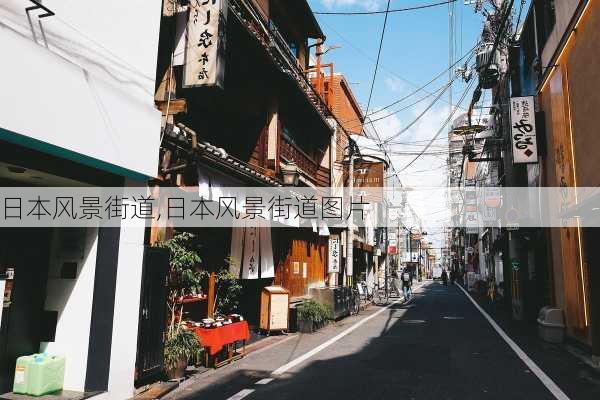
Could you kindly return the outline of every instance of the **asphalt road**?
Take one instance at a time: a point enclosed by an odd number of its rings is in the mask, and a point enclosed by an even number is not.
[[[166,398],[179,400],[206,399],[387,399],[550,399],[556,398],[490,325],[464,294],[455,286],[446,287],[436,282],[427,282],[416,291],[412,300],[407,304],[394,304],[388,308],[372,307],[358,316],[345,319],[314,334],[291,337],[273,347],[250,355],[236,363],[191,380]]]

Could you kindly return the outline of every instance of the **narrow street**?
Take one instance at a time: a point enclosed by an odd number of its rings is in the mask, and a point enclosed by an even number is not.
[[[333,397],[348,399],[389,399],[394,398],[413,399],[514,399],[526,397],[530,399],[552,399],[552,394],[496,332],[458,287],[444,287],[441,283],[428,281],[415,290],[415,297],[407,304],[395,303],[388,308],[372,307],[358,316],[329,327],[315,334],[294,336],[275,346],[249,356],[236,364],[202,375],[170,395],[167,399],[263,399],[267,398],[288,399],[328,399]],[[296,360],[324,342],[330,345],[295,366]],[[345,336],[339,337],[357,324],[361,324]]]
[[[146,0],[120,1],[0,0],[0,47],[7,62],[1,63],[0,128],[0,400],[266,400],[509,399],[600,400],[600,90],[600,0]]]

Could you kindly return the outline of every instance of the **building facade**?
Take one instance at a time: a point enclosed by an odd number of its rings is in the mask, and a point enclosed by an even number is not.
[[[160,136],[160,113],[153,104],[154,79],[161,7],[161,1],[104,2],[96,4],[65,3],[60,1],[44,1],[42,5],[28,1],[8,0],[0,4],[0,46],[12,59],[0,67],[3,76],[8,77],[0,102],[4,111],[0,117],[0,178],[2,186],[25,187],[81,187],[100,186],[121,188],[144,185],[156,173]],[[5,288],[0,327],[0,392],[12,390],[16,358],[34,353],[45,352],[66,357],[64,388],[76,392],[91,392],[108,399],[128,398],[133,395],[139,306],[145,227],[142,222],[139,226],[84,228],[3,228],[0,233],[0,280]]]

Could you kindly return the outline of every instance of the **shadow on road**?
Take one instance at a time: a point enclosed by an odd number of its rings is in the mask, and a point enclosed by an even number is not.
[[[225,399],[245,388],[257,390],[246,398],[255,399],[443,399],[553,399],[551,395],[537,378],[507,346],[456,287],[428,281],[408,304],[396,304],[298,367],[266,385],[255,385],[256,381],[269,376],[269,372],[232,366],[235,370],[198,389],[177,397],[179,399]]]

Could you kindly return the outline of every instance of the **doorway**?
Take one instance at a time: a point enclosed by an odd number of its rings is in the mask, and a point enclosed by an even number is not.
[[[12,390],[15,363],[17,358],[21,356],[39,352],[40,342],[44,340],[44,333],[45,317],[43,311],[46,294],[46,288],[48,272],[51,231],[47,229],[13,228],[0,228],[0,274],[6,278],[7,286],[4,295],[4,305],[0,327],[0,394]]]

